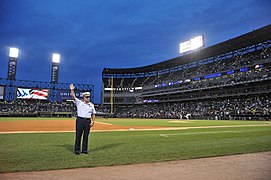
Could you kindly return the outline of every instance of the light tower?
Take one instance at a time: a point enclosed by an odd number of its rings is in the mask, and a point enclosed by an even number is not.
[[[8,71],[7,79],[11,80],[15,80],[16,78],[16,71],[18,56],[19,50],[16,48],[10,48],[9,56],[9,60]]]
[[[56,83],[58,82],[59,66],[60,60],[60,54],[54,53],[52,57],[52,67],[51,78],[51,82]]]

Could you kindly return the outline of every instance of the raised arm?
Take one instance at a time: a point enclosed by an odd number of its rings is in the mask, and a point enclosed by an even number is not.
[[[76,99],[75,93],[74,92],[74,88],[75,88],[73,84],[70,84],[71,95],[74,100]]]

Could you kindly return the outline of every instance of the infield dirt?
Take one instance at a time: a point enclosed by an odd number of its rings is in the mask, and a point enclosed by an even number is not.
[[[0,122],[0,134],[7,133],[33,133],[38,132],[36,133],[45,132],[75,132],[75,120],[63,120],[59,119],[61,120],[35,120],[13,121],[4,121]],[[187,129],[210,128],[236,127],[247,126],[271,126],[271,122],[270,124],[247,125],[239,125],[217,126],[209,126],[187,127],[170,127],[148,126],[123,126],[100,122],[96,122],[93,128],[90,129],[93,131],[128,131],[132,129],[133,130],[170,130]]]

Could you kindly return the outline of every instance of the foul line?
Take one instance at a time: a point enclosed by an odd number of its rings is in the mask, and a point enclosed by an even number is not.
[[[97,123],[107,125],[111,125],[113,124],[101,122],[95,122]]]
[[[149,128],[143,129],[136,129],[136,125],[133,129],[132,127],[132,131],[149,131],[166,130],[179,130],[196,129],[206,129],[219,128],[236,127],[248,127],[265,126],[271,126],[271,124],[256,124],[254,125],[236,125],[218,126],[206,126],[188,127],[169,127],[159,128],[155,128],[147,129]],[[66,130],[62,131],[12,131],[0,132],[0,134],[8,134],[25,133],[58,133],[71,132],[75,132],[75,130]],[[91,132],[105,132],[122,131],[131,131],[131,128],[124,128],[122,129],[117,129],[99,130],[91,130]]]

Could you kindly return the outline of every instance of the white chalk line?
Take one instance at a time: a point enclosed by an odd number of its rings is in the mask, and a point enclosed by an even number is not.
[[[156,128],[152,128],[136,129],[136,127],[135,126],[134,131],[150,131],[167,130],[179,130],[196,129],[207,129],[220,128],[237,127],[248,127],[265,126],[271,126],[271,124],[255,124],[253,125],[235,125],[217,126],[206,126],[188,127],[172,127]],[[0,132],[0,134],[8,134],[25,133],[58,133],[71,132],[75,132],[75,130],[67,130],[57,131],[53,131],[47,130],[49,131],[9,131],[3,132],[5,131]],[[91,130],[91,132],[98,132],[123,131],[132,131],[128,129],[130,128],[125,128],[121,129],[116,129],[98,130]],[[100,123],[99,121],[98,123]]]
[[[111,125],[113,124],[101,122],[95,122],[97,123],[107,125]]]

